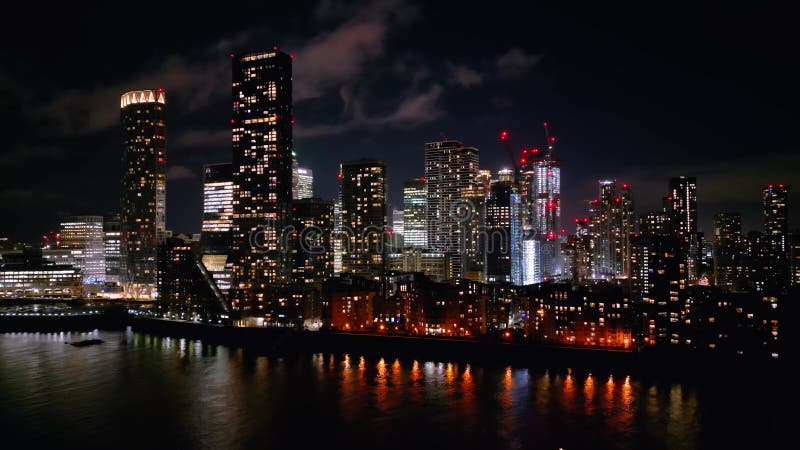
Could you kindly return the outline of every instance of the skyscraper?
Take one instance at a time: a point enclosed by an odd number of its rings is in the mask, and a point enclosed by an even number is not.
[[[767,238],[771,240],[776,251],[786,253],[786,238],[788,231],[788,195],[789,187],[782,184],[777,185],[769,185],[762,190],[762,204],[764,231]]]
[[[106,279],[106,267],[103,226],[103,216],[72,216],[64,219],[60,225],[61,247],[65,249],[69,249],[75,262],[76,268],[80,268],[83,279],[84,291],[92,291],[91,285],[97,286],[94,291],[98,291]]]
[[[403,211],[403,225],[404,245],[409,247],[422,248],[427,248],[427,223],[426,216],[427,194],[427,184],[425,178],[417,178],[405,181],[403,191],[404,198]]]
[[[223,293],[227,293],[230,287],[231,279],[231,269],[229,261],[232,250],[233,230],[233,192],[232,163],[206,164],[203,170],[203,219],[201,231],[200,248],[202,255],[202,261],[206,268],[212,275],[219,288]]]
[[[120,98],[122,131],[121,224],[126,271],[123,282],[129,295],[135,298],[149,298],[155,296],[156,280],[157,245],[165,239],[166,185],[166,136],[165,113],[165,93],[163,89],[126,92]]]
[[[312,198],[314,197],[313,188],[313,175],[312,170],[300,167],[296,151],[292,152],[293,160],[292,185],[292,198],[296,200],[299,199]]]
[[[402,210],[394,209],[392,212],[392,228],[395,234],[404,235],[404,211]]]
[[[524,252],[525,266],[531,270],[535,267],[535,273],[525,275],[526,282],[540,282],[544,275],[553,276],[561,273],[559,236],[561,204],[560,199],[560,162],[552,156],[553,143],[548,141],[548,149],[544,153],[538,148],[524,149],[520,161],[522,176],[521,192],[523,199],[523,224],[525,240],[537,240],[537,243],[526,242]]]
[[[598,180],[599,197],[591,202],[588,216],[589,236],[591,241],[589,257],[592,277],[605,279],[630,276],[630,233],[633,229],[634,222],[633,213],[633,203],[628,185],[623,183],[621,194],[618,190],[616,180]]]
[[[486,249],[486,278],[488,282],[504,282],[518,285],[522,284],[522,252],[520,198],[512,181],[495,181],[490,188],[490,194],[486,202],[486,231],[488,238]]]
[[[287,282],[289,277],[288,250],[282,243],[282,234],[291,223],[290,206],[292,195],[292,57],[274,47],[274,50],[232,56],[232,118],[233,226],[231,302],[234,310],[248,310],[255,312],[265,297],[257,291],[269,288],[270,284]]]
[[[739,213],[728,212],[730,213],[719,213],[714,216],[713,261],[713,277],[715,285],[731,289],[735,288],[739,277],[739,268],[741,267],[742,235],[741,217]]]
[[[763,265],[765,272],[766,290],[781,290],[788,286],[790,281],[789,274],[788,247],[788,199],[789,187],[782,184],[771,184],[762,189],[762,209],[763,213],[765,253],[768,257]]]
[[[697,205],[696,178],[692,177],[681,176],[669,179],[669,200],[672,204],[673,221],[674,229],[677,234],[687,235],[692,234],[697,232]]]
[[[386,249],[385,234],[387,230],[387,197],[386,166],[383,162],[370,160],[341,163],[339,176],[340,180],[339,200],[341,208],[339,213],[342,227],[341,232],[337,237],[342,243],[342,272],[351,273],[370,278],[380,274],[384,269]]]
[[[462,192],[474,183],[478,174],[478,150],[471,147],[465,147],[461,142],[452,140],[425,144],[425,177],[427,181],[427,210],[428,246],[440,252],[451,253],[452,276],[458,278],[465,277],[459,245],[462,241],[461,220],[468,215],[462,213],[473,208],[462,199]]]

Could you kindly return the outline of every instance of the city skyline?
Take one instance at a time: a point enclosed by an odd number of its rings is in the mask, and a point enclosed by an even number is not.
[[[387,161],[391,208],[402,206],[402,180],[423,176],[421,157],[420,144],[448,137],[479,148],[485,167],[495,170],[510,166],[495,133],[508,128],[515,151],[542,144],[541,121],[548,120],[560,142],[556,156],[564,161],[562,191],[563,223],[581,215],[595,179],[613,176],[636,187],[638,212],[659,209],[655,193],[663,191],[662,179],[683,175],[698,177],[699,229],[709,234],[714,213],[735,210],[741,212],[744,231],[760,228],[758,189],[770,183],[798,184],[787,134],[789,113],[773,83],[765,83],[761,71],[784,77],[785,71],[736,65],[732,48],[780,52],[772,43],[786,39],[785,28],[765,26],[779,15],[771,10],[726,12],[726,20],[707,21],[717,12],[701,9],[683,20],[689,33],[669,47],[660,33],[667,30],[673,13],[645,22],[654,30],[613,17],[616,11],[588,11],[571,26],[557,7],[538,5],[543,19],[541,38],[507,26],[489,40],[474,38],[457,46],[447,38],[432,47],[421,45],[435,36],[425,33],[414,39],[403,37],[403,30],[421,28],[450,10],[446,7],[394,2],[333,8],[326,2],[308,4],[314,14],[291,26],[276,26],[274,34],[265,33],[258,22],[235,28],[222,19],[208,36],[191,36],[152,55],[130,44],[103,69],[89,76],[67,69],[58,77],[39,75],[27,80],[22,75],[41,64],[12,52],[11,65],[1,76],[9,82],[1,93],[5,133],[18,128],[30,133],[10,134],[11,144],[3,149],[2,165],[9,181],[0,192],[2,213],[19,219],[2,227],[0,234],[19,240],[33,240],[60,216],[113,212],[118,194],[93,190],[95,181],[68,178],[68,174],[92,174],[99,184],[111,186],[117,178],[116,146],[119,132],[106,113],[123,91],[161,86],[170,93],[168,152],[169,210],[166,227],[177,232],[199,232],[201,223],[202,164],[225,160],[230,139],[226,93],[228,52],[269,47],[275,42],[296,55],[296,150],[315,175],[316,195],[329,200],[336,196],[335,166],[342,161],[373,157]],[[64,42],[66,52],[79,60],[103,49],[81,33]],[[704,49],[717,42],[716,33],[732,40],[723,55],[704,62]],[[482,18],[492,30],[501,19],[517,24],[513,6]],[[326,53],[347,56],[337,70],[316,68]],[[652,55],[643,55],[639,47],[622,39],[625,30],[636,30]],[[52,182],[46,186],[23,174],[35,162]],[[469,10],[452,11],[465,24],[476,23]],[[733,32],[746,19],[753,32],[746,38]],[[623,28],[599,27],[590,12]],[[572,37],[547,32],[568,26],[579,34]],[[52,206],[46,210],[33,209],[34,198]],[[20,48],[27,53],[36,53],[32,42]],[[670,65],[679,59],[687,62],[680,70]],[[760,158],[752,158],[752,145],[758,145]],[[24,101],[23,93],[36,94],[33,102]],[[699,25],[709,22],[713,28],[705,32]],[[399,94],[382,97],[388,87]],[[583,75],[591,63],[592,78]],[[593,42],[582,39],[592,31]],[[23,103],[28,114],[17,113]],[[166,8],[166,17],[178,13]],[[792,210],[790,223],[798,223]],[[686,45],[693,38],[699,45]]]

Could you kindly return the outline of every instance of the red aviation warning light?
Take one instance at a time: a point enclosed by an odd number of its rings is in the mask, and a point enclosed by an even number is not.
[[[552,144],[556,142],[556,140],[555,136],[550,136],[548,140],[550,144]]]
[[[520,163],[524,165],[525,164],[527,163],[527,159],[524,157],[523,156],[520,160]]]
[[[534,154],[538,154],[540,151],[540,149],[535,147],[530,151]]]
[[[508,139],[508,132],[504,130],[500,132],[500,140],[504,142]]]
[[[622,186],[622,188],[626,190],[629,189],[629,185],[627,183],[623,183]]]

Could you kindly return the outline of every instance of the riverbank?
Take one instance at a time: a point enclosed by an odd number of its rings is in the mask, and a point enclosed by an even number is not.
[[[245,349],[256,354],[287,355],[302,353],[345,353],[386,357],[473,363],[485,366],[510,365],[518,367],[547,367],[555,369],[597,370],[647,374],[668,375],[672,378],[716,376],[721,372],[748,377],[784,373],[784,364],[778,360],[741,356],[727,356],[712,352],[681,350],[647,349],[643,351],[622,351],[607,349],[507,342],[495,339],[473,339],[342,332],[316,332],[270,327],[259,328],[212,325],[138,317],[132,317],[119,308],[108,308],[88,313],[79,311],[67,312],[63,315],[0,315],[0,332],[44,332],[104,330],[123,330],[130,326],[136,332],[181,338]]]
[[[587,348],[473,339],[420,336],[407,336],[344,332],[321,332],[301,331],[284,328],[256,328],[228,327],[145,318],[136,318],[132,323],[133,330],[144,333],[188,339],[241,348],[253,353],[284,356],[300,353],[344,353],[392,358],[458,362],[489,366],[537,367],[558,370],[574,370],[624,373],[691,381],[719,379],[720,374],[739,379],[766,378],[787,373],[782,361],[766,358],[721,355],[713,352],[651,348],[643,351],[616,351],[607,349]]]

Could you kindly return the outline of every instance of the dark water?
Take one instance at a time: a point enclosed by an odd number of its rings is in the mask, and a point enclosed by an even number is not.
[[[0,425],[2,448],[16,448],[26,444],[56,448],[289,448],[447,448],[539,448],[548,449],[605,448],[634,449],[764,447],[771,444],[787,419],[774,392],[792,391],[763,383],[726,382],[730,374],[719,373],[720,383],[675,383],[616,374],[506,367],[481,368],[463,363],[406,360],[338,354],[317,354],[276,357],[250,355],[242,350],[178,339],[119,332],[97,332],[81,334],[0,334]],[[101,338],[105,344],[81,348],[65,345],[64,341]]]

